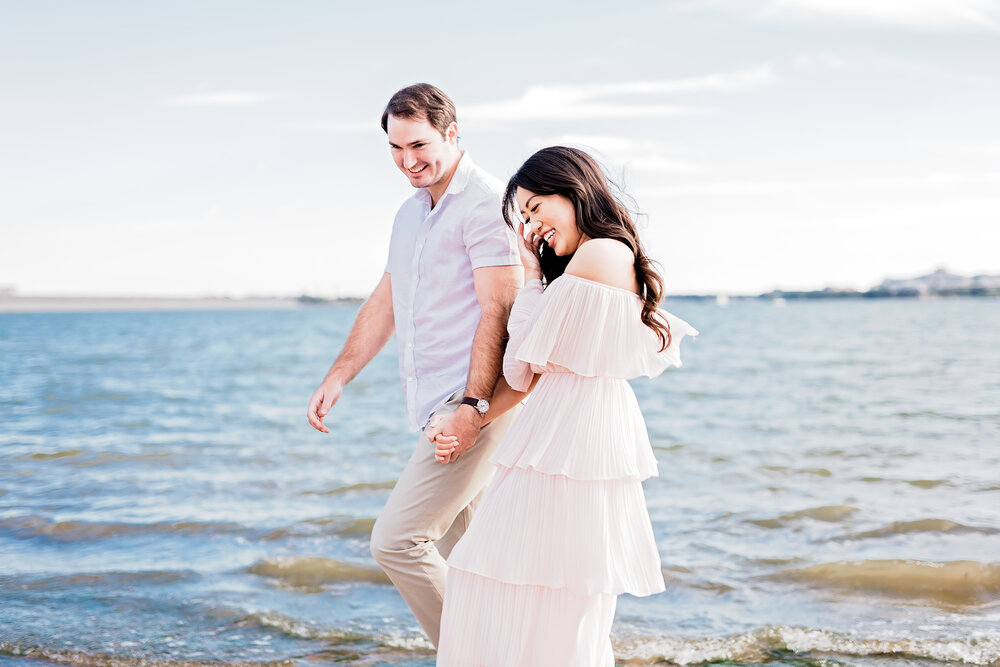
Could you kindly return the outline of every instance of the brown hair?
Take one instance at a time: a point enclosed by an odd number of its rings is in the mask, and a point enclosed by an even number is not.
[[[627,245],[634,254],[634,267],[643,303],[641,321],[656,334],[661,344],[661,351],[669,346],[672,339],[669,324],[656,313],[663,291],[663,282],[653,262],[646,254],[638,236],[636,226],[628,210],[612,193],[606,176],[596,161],[588,154],[578,149],[560,146],[541,149],[528,158],[508,182],[502,201],[502,214],[509,227],[514,228],[513,212],[517,210],[516,189],[522,187],[534,193],[544,195],[559,194],[569,199],[574,207],[576,224],[579,230],[589,238],[613,238]],[[572,256],[558,256],[542,243],[540,261],[545,282],[549,283],[563,273]]]
[[[382,128],[386,133],[389,115],[412,120],[427,120],[444,138],[449,126],[457,120],[456,108],[452,100],[442,91],[433,85],[425,83],[417,83],[397,91],[390,99],[382,115],[381,122]]]

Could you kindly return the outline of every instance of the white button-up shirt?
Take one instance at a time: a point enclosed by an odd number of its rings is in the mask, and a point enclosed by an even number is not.
[[[430,415],[467,382],[473,338],[481,317],[481,311],[474,287],[473,270],[480,267],[520,265],[515,235],[503,222],[500,205],[503,187],[500,182],[475,165],[466,151],[462,156],[447,189],[432,210],[430,194],[421,188],[399,208],[393,226],[386,272],[391,274],[391,289],[401,377],[410,429],[415,431],[425,427]]]

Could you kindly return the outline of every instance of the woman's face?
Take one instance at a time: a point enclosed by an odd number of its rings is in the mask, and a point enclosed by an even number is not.
[[[582,242],[587,240],[577,226],[574,207],[570,199],[559,194],[539,195],[519,186],[516,191],[516,198],[522,219],[526,227],[539,237],[559,256],[572,255]]]

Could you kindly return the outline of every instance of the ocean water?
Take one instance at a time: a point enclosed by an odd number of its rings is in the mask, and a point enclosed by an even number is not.
[[[434,655],[407,608],[368,555],[368,532],[416,441],[405,427],[393,342],[348,388],[328,419],[332,435],[318,434],[305,421],[306,402],[346,336],[357,306],[343,305],[299,310],[0,315],[0,663],[99,665],[256,663],[432,666]],[[653,380],[633,381],[660,465],[660,475],[644,484],[668,591],[652,598],[621,597],[613,637],[619,664],[732,662],[810,665],[1000,665],[1000,299],[869,301],[711,304],[678,300],[667,307],[703,332],[683,345],[684,366]]]

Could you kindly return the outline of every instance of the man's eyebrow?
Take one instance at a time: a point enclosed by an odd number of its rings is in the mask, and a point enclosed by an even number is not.
[[[430,139],[423,138],[421,139],[417,139],[413,141],[409,142],[408,146],[413,146],[417,144],[423,144],[430,143]],[[395,147],[400,147],[395,142],[389,141],[390,146]]]

